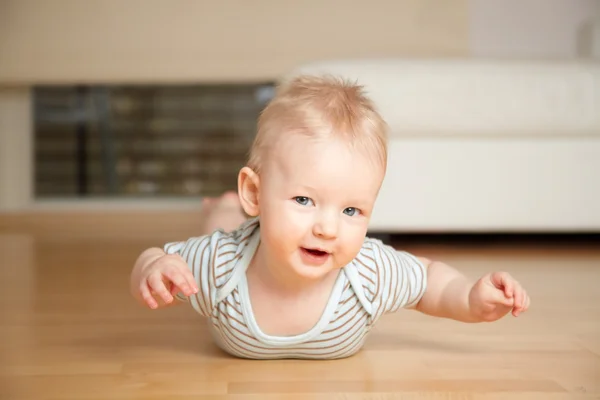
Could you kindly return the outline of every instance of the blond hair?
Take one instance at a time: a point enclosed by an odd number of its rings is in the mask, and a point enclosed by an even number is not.
[[[297,133],[319,138],[332,137],[345,140],[348,144],[375,156],[375,160],[385,169],[387,162],[387,124],[379,114],[371,100],[366,95],[362,86],[334,76],[312,76],[302,75],[291,79],[288,83],[280,84],[273,99],[261,113],[258,120],[257,133],[250,150],[248,164],[256,173],[260,173],[264,156],[269,154],[278,140],[286,135]]]

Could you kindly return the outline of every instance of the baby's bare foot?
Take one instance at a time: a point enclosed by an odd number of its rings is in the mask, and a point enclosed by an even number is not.
[[[237,193],[230,191],[217,198],[204,198],[202,204],[202,219],[201,221],[203,234],[209,234],[218,229],[222,229],[227,232],[233,231],[246,221],[246,217],[241,207]]]

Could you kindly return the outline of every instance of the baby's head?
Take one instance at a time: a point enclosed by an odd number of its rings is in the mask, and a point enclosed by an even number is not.
[[[288,265],[301,276],[308,278],[318,278],[330,271],[344,266],[354,258],[363,243],[372,211],[385,174],[387,161],[387,125],[361,87],[338,78],[326,76],[300,76],[280,86],[274,98],[263,111],[258,122],[258,131],[250,152],[249,162],[239,173],[238,189],[242,205],[247,215],[260,217],[262,247],[270,259],[281,265]]]

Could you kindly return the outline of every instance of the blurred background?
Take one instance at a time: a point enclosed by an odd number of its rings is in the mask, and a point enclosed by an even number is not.
[[[221,1],[147,0],[143,1],[1,0],[0,5],[0,213],[30,212],[44,207],[88,207],[95,210],[127,204],[179,207],[183,204],[199,204],[199,199],[236,188],[236,176],[254,136],[256,119],[273,94],[273,85],[285,74],[306,63],[340,59],[468,59],[585,60],[594,62],[600,58],[598,38],[600,7],[599,0],[375,0],[368,2],[331,0],[291,2],[269,0],[245,1]]]
[[[408,391],[417,398],[479,398],[600,398],[600,301],[597,290],[600,269],[600,0],[0,0],[0,361],[0,399],[91,399],[140,398],[192,398],[229,393],[278,396],[273,390],[329,398],[338,391],[357,398]],[[533,303],[526,317],[472,327],[407,313],[387,320],[364,355],[336,368],[337,374],[323,374],[323,366],[284,364],[238,364],[220,359],[190,306],[158,312],[137,307],[130,293],[130,269],[143,249],[201,234],[203,198],[236,189],[238,173],[254,137],[258,115],[272,97],[275,83],[300,71],[326,71],[355,78],[365,85],[391,127],[388,172],[371,220],[370,231],[404,251],[449,263],[474,278],[495,270],[508,270],[524,285]]]

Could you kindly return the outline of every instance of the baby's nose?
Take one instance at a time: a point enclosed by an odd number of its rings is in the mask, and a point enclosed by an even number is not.
[[[328,239],[332,239],[337,237],[338,231],[338,222],[336,218],[328,217],[330,218],[323,218],[315,224],[315,235],[322,238]]]

